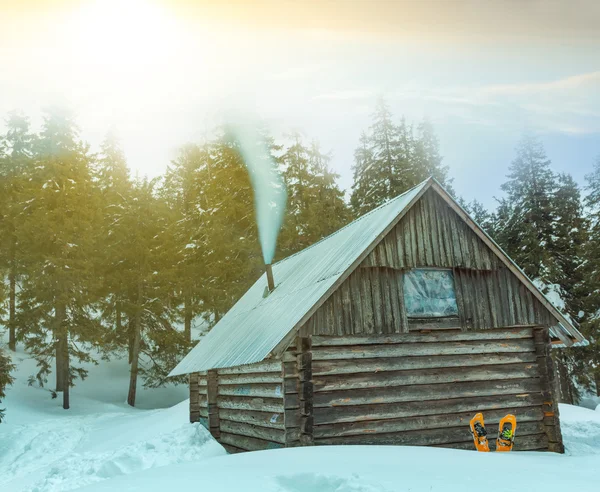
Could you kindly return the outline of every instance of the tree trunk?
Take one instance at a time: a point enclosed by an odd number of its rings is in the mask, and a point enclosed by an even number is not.
[[[56,392],[64,392],[67,385],[65,376],[68,371],[68,367],[65,367],[65,360],[68,366],[68,350],[67,331],[65,326],[66,312],[66,307],[58,302],[55,307],[55,330],[56,344],[55,348],[56,368]]]
[[[70,386],[71,382],[70,373],[69,347],[68,336],[68,332],[65,328],[63,338],[64,338],[63,345],[63,369],[64,373],[63,378],[64,383],[63,396],[63,409],[68,410],[70,407]]]
[[[116,323],[115,330],[118,336],[119,334],[120,336],[122,329],[122,318],[121,305],[120,301],[117,301],[115,306],[116,316]]]
[[[127,332],[128,340],[128,361],[131,366],[133,359],[133,350],[135,334],[135,319],[130,318],[128,322]]]
[[[185,339],[190,343],[192,339],[191,332],[192,319],[193,315],[192,310],[191,296],[187,287],[186,292],[184,296],[184,333]]]
[[[15,321],[16,313],[16,281],[15,262],[13,257],[11,262],[11,266],[9,274],[9,339],[8,346],[11,351],[16,351],[16,319]]]
[[[127,402],[131,407],[135,406],[139,356],[141,332],[141,321],[142,299],[142,281],[138,280],[138,293],[135,320],[133,342],[131,355],[130,382]]]

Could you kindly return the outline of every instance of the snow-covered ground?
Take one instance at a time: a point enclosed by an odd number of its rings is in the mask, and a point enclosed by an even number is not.
[[[72,410],[62,411],[59,399],[52,400],[48,391],[27,386],[27,377],[35,372],[35,365],[23,352],[14,357],[18,365],[17,380],[3,403],[7,410],[7,421],[0,425],[0,492],[78,490],[105,492],[135,490],[149,492],[170,490],[292,492],[446,492],[494,490],[583,492],[600,491],[600,412],[572,406],[561,406],[562,426],[567,452],[564,456],[551,453],[483,453],[430,448],[379,446],[313,447],[228,455],[201,426],[189,424],[185,387],[139,391],[140,409],[133,409],[124,404],[127,388],[127,363],[115,361],[90,368],[90,378],[72,390]]]

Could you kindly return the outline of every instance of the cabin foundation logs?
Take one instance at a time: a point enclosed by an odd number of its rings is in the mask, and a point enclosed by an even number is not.
[[[564,452],[553,384],[548,328],[528,326],[465,332],[460,330],[401,334],[334,337],[301,334],[282,356],[282,360],[218,370],[215,376],[207,378],[206,397],[202,394],[202,375],[192,376],[190,381],[198,390],[199,400],[206,398],[210,432],[231,452],[311,445],[368,444],[424,445],[464,449],[474,449],[468,423],[474,413],[483,411],[490,436],[496,434],[499,420],[508,413],[516,414],[519,422],[515,450],[545,450]],[[190,399],[191,414],[202,420],[202,405]]]

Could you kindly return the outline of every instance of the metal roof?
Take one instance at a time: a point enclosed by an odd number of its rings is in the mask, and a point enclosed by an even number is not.
[[[381,238],[420,197],[431,186],[447,201],[455,206],[460,207],[435,180],[430,178],[412,189],[366,214],[329,236],[309,247],[273,265],[273,271],[276,289],[265,298],[266,274],[262,275],[247,292],[171,372],[170,376],[256,363],[265,359],[315,307],[320,302],[324,301],[338,280],[353,269]],[[513,272],[519,272],[536,296],[550,304],[548,300],[488,235],[461,209],[472,223],[472,227],[479,236],[486,238],[497,255],[504,257]],[[560,331],[560,339],[585,343],[585,338],[551,305],[550,309],[559,323],[550,330],[554,336]]]
[[[266,274],[262,275],[248,291],[176,367],[170,374],[172,376],[218,368],[255,363],[263,360],[299,322],[340,277],[425,188],[427,181],[368,213],[315,244],[273,265],[273,271],[276,289],[264,299],[263,294],[267,285]]]

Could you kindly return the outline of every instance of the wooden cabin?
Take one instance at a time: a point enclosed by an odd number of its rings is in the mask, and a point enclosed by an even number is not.
[[[416,445],[474,449],[468,423],[473,414],[483,411],[489,433],[495,436],[499,419],[509,412],[517,415],[516,450],[563,450],[551,352],[552,343],[568,346],[586,341],[576,328],[556,309],[512,261],[435,180],[431,179],[367,214],[314,245],[272,266],[276,288],[269,292],[264,274],[173,371],[172,375],[190,374],[190,421],[204,424],[216,439],[232,452],[310,445],[373,444]]]

